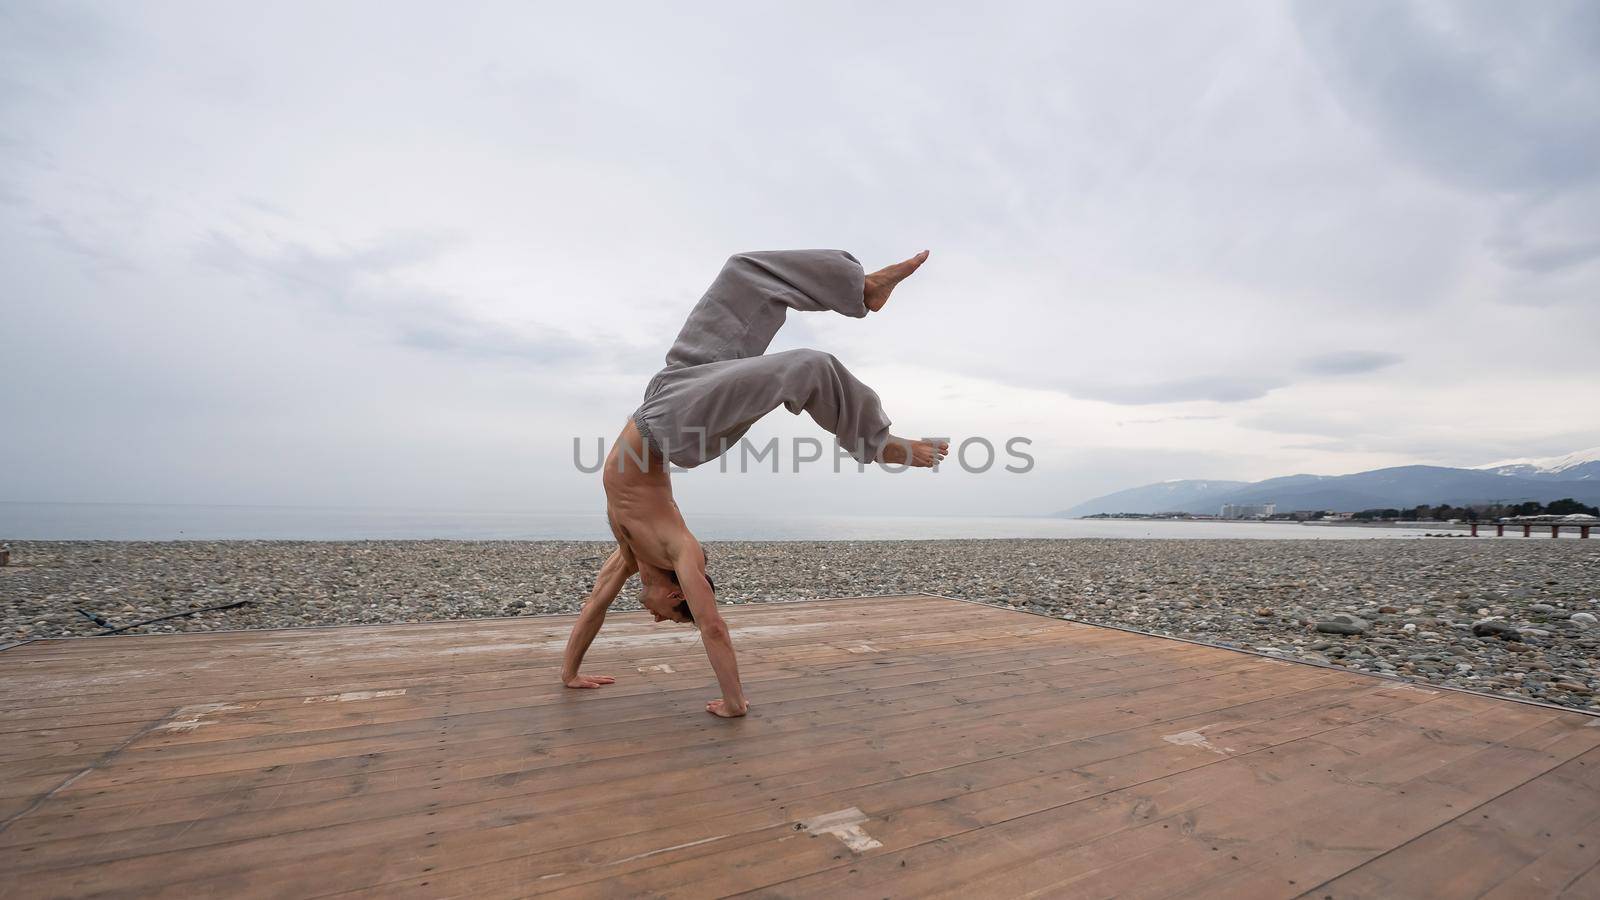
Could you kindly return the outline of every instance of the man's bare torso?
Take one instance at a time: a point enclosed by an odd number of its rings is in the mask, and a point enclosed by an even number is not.
[[[693,539],[673,498],[667,462],[650,451],[642,435],[630,419],[604,462],[603,484],[606,493],[608,519],[618,543],[629,550],[639,565],[666,571],[674,570],[676,561]]]

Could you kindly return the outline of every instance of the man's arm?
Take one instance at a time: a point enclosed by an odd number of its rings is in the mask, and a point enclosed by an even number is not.
[[[585,675],[578,673],[581,662],[603,623],[607,610],[629,578],[637,572],[637,565],[631,553],[619,545],[602,565],[593,590],[574,625],[565,649],[561,680],[569,688],[595,688],[614,682],[614,678],[603,675]]]
[[[679,585],[702,636],[702,641],[722,692],[722,697],[707,704],[707,711],[722,717],[744,716],[749,706],[739,679],[736,657],[727,625],[718,611],[713,590],[705,577],[702,551],[696,546],[674,563]]]

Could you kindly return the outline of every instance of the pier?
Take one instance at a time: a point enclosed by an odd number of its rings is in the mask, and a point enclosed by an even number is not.
[[[1551,521],[1546,522],[1481,523],[1475,522],[1469,523],[1471,537],[1478,537],[1480,527],[1492,524],[1496,531],[1495,536],[1503,538],[1508,523],[1512,527],[1521,529],[1523,537],[1531,537],[1534,528],[1548,527],[1551,538],[1559,538],[1562,527],[1576,530],[1581,539],[1589,539],[1593,523]]]

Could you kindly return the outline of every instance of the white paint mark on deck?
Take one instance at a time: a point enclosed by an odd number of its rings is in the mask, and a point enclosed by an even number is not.
[[[844,648],[849,652],[854,654],[877,653],[881,652],[880,650],[869,643],[862,643],[856,646]]]
[[[408,689],[390,689],[388,690],[375,690],[355,691],[309,697],[303,699],[303,703],[334,702],[347,702],[379,699],[405,695]]]
[[[1220,755],[1226,755],[1231,752],[1232,748],[1219,747],[1210,742],[1202,733],[1207,728],[1217,727],[1214,725],[1210,725],[1194,730],[1165,735],[1161,738],[1165,741],[1178,746],[1195,746]]]
[[[642,673],[657,672],[668,674],[673,674],[675,671],[670,664],[659,664],[650,666],[638,667],[638,671]]]
[[[869,819],[859,808],[852,807],[821,815],[799,823],[803,829],[814,834],[831,834],[839,838],[851,851],[859,853],[882,846],[882,844],[868,835],[861,826]]]
[[[1439,694],[1439,691],[1422,688],[1411,684],[1400,684],[1384,690],[1389,691],[1398,691],[1403,692],[1418,693],[1431,696]]]
[[[634,861],[663,853],[713,842],[729,836],[725,834],[715,836],[649,851],[620,859],[606,865],[618,865]]]
[[[195,731],[203,725],[214,724],[213,720],[206,718],[217,713],[242,709],[240,705],[221,703],[211,703],[183,706],[174,713],[171,720],[157,727],[157,731],[186,733]]]

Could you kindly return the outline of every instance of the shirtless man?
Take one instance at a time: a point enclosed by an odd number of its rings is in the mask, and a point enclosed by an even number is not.
[[[803,409],[859,461],[932,468],[948,453],[948,442],[912,441],[892,436],[878,397],[830,355],[810,349],[764,355],[789,310],[830,310],[858,318],[882,310],[894,287],[927,260],[927,251],[867,275],[852,255],[832,249],[737,254],[730,259],[690,316],[667,356],[667,366],[650,381],[643,405],[630,417],[605,461],[603,475],[608,517],[617,545],[604,564],[567,643],[561,677],[567,688],[595,688],[615,682],[611,676],[579,673],[580,665],[610,606],[629,578],[638,573],[642,584],[640,602],[657,620],[690,623],[698,628],[722,693],[705,708],[719,717],[741,717],[748,710],[728,629],[718,610],[704,550],[688,528],[671,494],[670,464],[690,468],[715,459],[737,442],[753,423],[781,404],[797,415]]]

